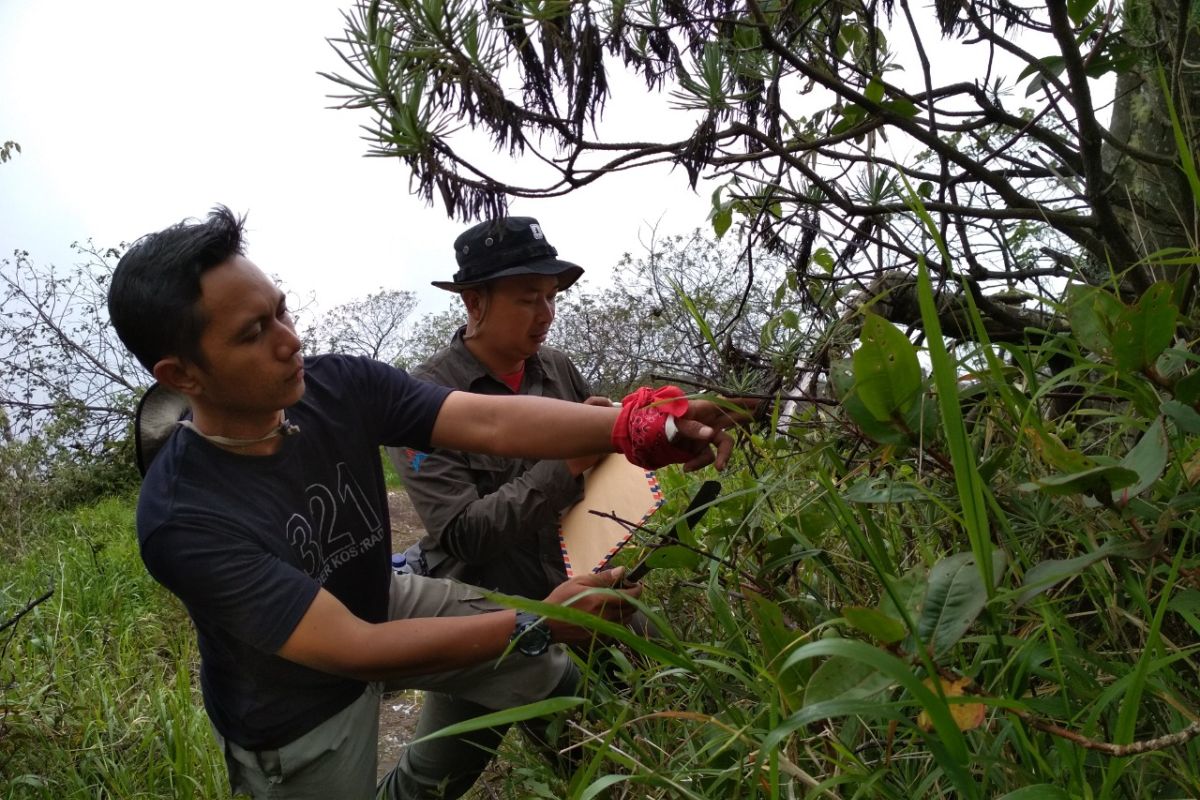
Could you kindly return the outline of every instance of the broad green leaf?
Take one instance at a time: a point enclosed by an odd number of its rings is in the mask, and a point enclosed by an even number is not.
[[[899,116],[908,117],[913,117],[917,115],[918,109],[914,103],[902,97],[899,97],[882,103],[881,107]]]
[[[1186,589],[1179,592],[1172,597],[1168,605],[1169,609],[1178,613],[1185,613],[1200,614],[1200,590],[1192,589]]]
[[[860,479],[851,486],[842,494],[847,501],[858,503],[899,503],[922,498],[923,494],[917,487],[907,482],[894,480],[882,476]]]
[[[910,571],[900,578],[892,580],[891,584],[897,598],[910,617],[916,618],[919,614],[928,584],[928,576],[924,566],[919,566]],[[903,615],[897,607],[891,595],[885,593],[880,603],[880,610],[890,617],[902,619]]]
[[[1158,417],[1138,442],[1121,461],[1122,466],[1135,472],[1138,477],[1137,482],[1121,491],[1119,501],[1126,502],[1130,498],[1139,494],[1153,484],[1162,474],[1167,464],[1169,452],[1167,437],[1162,418]]]
[[[1189,374],[1178,380],[1173,387],[1173,393],[1176,400],[1187,405],[1194,405],[1200,398],[1200,369],[1196,369]]]
[[[1097,495],[1102,494],[1106,495],[1136,483],[1139,475],[1130,469],[1115,464],[1097,466],[1076,473],[1060,474],[1042,477],[1017,487],[1022,491],[1041,491],[1052,496],[1079,494]]]
[[[964,635],[986,604],[989,593],[973,554],[961,553],[943,559],[931,569],[921,614],[918,620],[918,636],[932,651],[935,657],[946,652]],[[1004,554],[999,550],[993,552],[993,572],[1002,572],[1005,562]],[[994,574],[991,585],[997,584],[999,575]]]
[[[915,348],[909,339],[891,323],[876,315],[867,313],[863,326],[860,345],[852,356],[856,392],[872,415],[879,420],[887,420],[910,409],[915,401],[922,386],[923,379]]]
[[[712,224],[715,236],[719,239],[726,233],[731,226],[732,222],[732,205],[723,205],[715,209],[712,215]]]
[[[1080,573],[1088,567],[1099,561],[1112,556],[1122,556],[1130,558],[1148,558],[1161,547],[1161,542],[1121,542],[1113,539],[1092,552],[1070,559],[1052,559],[1040,562],[1026,572],[1020,592],[1016,596],[1015,604],[1019,607],[1061,582]]]
[[[912,444],[912,438],[904,431],[891,421],[879,421],[867,408],[855,388],[853,368],[849,359],[843,359],[834,362],[831,366],[830,373],[831,384],[846,413],[864,435],[877,443],[903,446]]]
[[[1186,434],[1195,434],[1200,433],[1200,413],[1190,406],[1174,400],[1169,400],[1162,403],[1160,407],[1160,413],[1169,418],[1174,422],[1180,431]]]
[[[835,266],[835,262],[833,257],[827,249],[822,247],[814,251],[812,255],[812,260],[818,264],[826,273],[832,273]]]
[[[1093,286],[1073,286],[1068,293],[1068,317],[1074,337],[1089,351],[1104,356],[1110,355],[1112,347],[1110,339],[1110,333],[1117,319],[1125,310],[1125,306],[1118,298],[1108,291]]]
[[[1043,89],[1047,84],[1046,74],[1059,75],[1065,68],[1065,60],[1060,56],[1049,56],[1042,59],[1037,63],[1032,65],[1024,70],[1018,82],[1031,73],[1035,72],[1027,88],[1025,96],[1030,97]]]
[[[701,558],[697,553],[678,545],[666,545],[655,549],[647,558],[648,566],[656,568],[686,568],[693,569],[699,565]]]
[[[1079,25],[1083,23],[1087,16],[1097,4],[1098,0],[1068,0],[1067,5],[1068,14],[1075,25]]]
[[[866,99],[874,103],[879,103],[883,98],[885,90],[883,83],[876,78],[872,78],[865,89],[864,95]]]
[[[826,660],[814,671],[807,684],[804,694],[804,706],[832,700],[865,699],[875,696],[889,687],[892,681],[873,667],[863,662],[848,658],[835,656]]]
[[[899,641],[906,635],[907,629],[900,620],[892,617],[877,609],[854,606],[849,606],[842,609],[842,614],[853,628],[862,632],[883,643],[891,643]]]
[[[1153,364],[1158,357],[1171,342],[1175,330],[1178,310],[1174,302],[1172,285],[1167,282],[1160,282],[1151,286],[1143,295],[1135,306],[1123,310],[1114,323],[1109,335],[1114,362],[1119,369],[1129,372],[1138,372]]]

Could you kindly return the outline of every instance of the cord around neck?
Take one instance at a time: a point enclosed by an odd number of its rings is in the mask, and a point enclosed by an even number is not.
[[[300,428],[283,417],[279,425],[266,434],[258,438],[244,439],[207,434],[202,431],[190,420],[180,420],[175,424],[189,429],[205,440],[221,446],[236,448],[247,447],[278,437],[285,437],[300,433]]]

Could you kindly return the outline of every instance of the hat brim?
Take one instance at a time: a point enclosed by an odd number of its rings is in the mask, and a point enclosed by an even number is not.
[[[135,450],[136,465],[140,474],[144,477],[152,461],[176,427],[176,423],[185,416],[190,409],[190,404],[186,396],[159,383],[154,383],[145,393],[139,403],[134,420]]]
[[[565,290],[575,283],[584,273],[583,268],[575,264],[555,258],[544,258],[530,261],[499,271],[479,280],[459,282],[447,281],[432,281],[432,286],[452,292],[460,292],[466,289],[477,287],[500,278],[531,274],[559,277],[559,290]]]

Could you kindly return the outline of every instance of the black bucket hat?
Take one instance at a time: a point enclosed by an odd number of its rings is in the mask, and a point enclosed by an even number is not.
[[[580,266],[557,258],[557,250],[549,244],[537,220],[530,217],[504,217],[496,220],[479,223],[460,234],[454,242],[455,256],[459,269],[452,281],[433,281],[432,285],[449,291],[458,292],[498,278],[528,274],[558,276],[560,289],[567,289],[585,272]]]

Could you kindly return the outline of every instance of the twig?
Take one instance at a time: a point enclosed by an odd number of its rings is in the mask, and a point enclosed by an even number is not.
[[[49,599],[56,592],[52,584],[51,586],[43,595],[27,604],[24,608],[8,620],[0,625],[0,632],[1,632],[14,625],[26,614],[34,608]]]
[[[1200,722],[1194,722],[1179,731],[1151,739],[1121,744],[1093,740],[1024,711],[1009,709],[1032,727],[1068,740],[1086,749],[1094,750],[1115,757],[1122,757],[1144,753],[1155,750],[1161,750],[1184,743],[1200,734]]]
[[[1179,731],[1150,739],[1121,744],[1091,739],[1081,734],[1067,729],[1027,711],[1014,708],[1004,708],[1032,727],[1067,740],[1081,747],[1115,757],[1124,757],[1172,747],[1186,742],[1200,735],[1200,721],[1194,721]],[[959,680],[962,676],[956,674],[954,670],[943,668],[939,669],[941,679]],[[975,687],[969,686],[964,689],[966,694],[978,697],[994,697]]]
[[[615,521],[631,530],[635,529],[659,537],[662,542],[651,549],[655,549],[668,543],[679,546],[697,555],[719,563],[731,570],[756,590],[760,595],[765,593],[754,578],[735,564],[725,558],[687,544],[673,537],[669,539],[660,533],[650,531],[642,526],[623,519],[612,513],[603,512],[592,509],[588,513]]]
[[[649,373],[648,378],[652,380],[659,380],[692,386],[728,397],[763,400],[773,400],[777,399],[788,401],[805,402],[824,405],[837,406],[841,404],[838,400],[806,394],[771,394],[744,392],[723,387],[695,379],[656,373]],[[819,367],[812,367],[801,371],[824,371]]]

